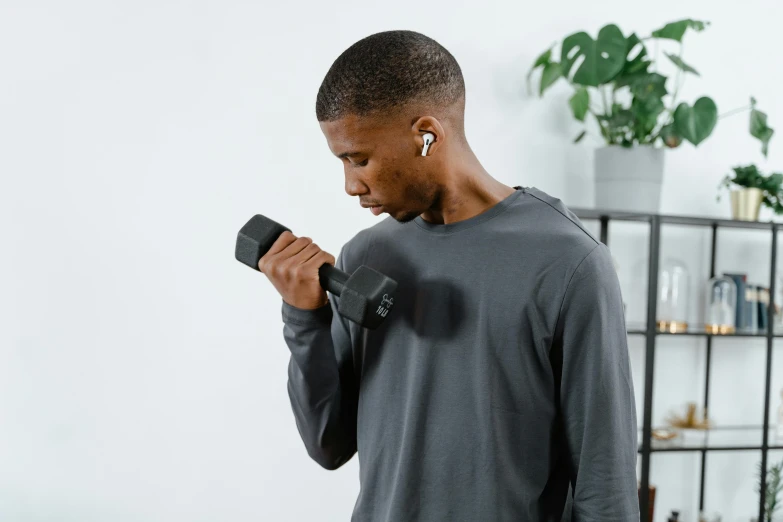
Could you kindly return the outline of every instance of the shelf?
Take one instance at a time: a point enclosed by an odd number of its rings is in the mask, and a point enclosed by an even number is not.
[[[652,440],[651,452],[690,452],[713,451],[762,451],[762,437],[763,427],[735,426],[730,426],[701,431],[697,430],[689,430],[684,439],[665,441]],[[776,439],[776,429],[774,426],[769,429],[767,449],[783,449],[783,439]],[[639,439],[643,438],[640,430]],[[643,450],[640,444],[639,453]]]
[[[681,225],[708,229],[711,233],[710,272],[714,274],[720,235],[718,228],[728,228],[771,232],[770,281],[776,281],[779,231],[783,226],[783,222],[756,222],[735,220],[709,216],[704,217],[620,211],[605,209],[570,208],[579,219],[600,221],[600,241],[608,244],[610,223],[620,221],[641,223],[649,232],[648,239],[647,260],[650,271],[648,275],[647,312],[650,317],[657,317],[656,296],[651,295],[650,288],[657,292],[663,225]],[[648,518],[649,498],[647,492],[650,484],[651,454],[661,452],[695,452],[700,454],[701,468],[699,483],[699,509],[703,509],[705,502],[706,477],[705,472],[707,451],[740,451],[759,452],[764,462],[770,450],[783,450],[783,438],[777,440],[774,425],[767,435],[768,445],[763,444],[763,426],[732,427],[724,426],[704,431],[687,430],[687,435],[680,434],[673,441],[646,440],[640,449],[640,502],[641,522],[651,522]],[[769,329],[758,332],[741,331],[730,335],[712,334],[706,332],[703,324],[692,324],[690,331],[674,334],[656,329],[658,324],[649,324],[645,321],[641,324],[626,323],[628,336],[641,336],[646,340],[643,392],[643,409],[638,412],[640,421],[649,431],[652,419],[656,344],[660,338],[669,336],[702,337],[707,339],[707,357],[703,393],[703,404],[709,404],[711,376],[711,338],[725,337],[766,339],[763,420],[769,417],[771,406],[772,367],[773,339],[783,337],[783,328],[774,322]],[[763,515],[765,495],[759,494],[758,502],[759,518]],[[765,488],[766,474],[760,473],[761,491]]]
[[[711,227],[715,225],[721,227],[763,230],[770,230],[779,223],[771,222],[756,222],[717,218],[676,215],[653,214],[610,210],[578,208],[569,209],[581,219],[599,219],[606,218],[617,221],[640,222],[648,222],[653,216],[657,216],[662,224]]]
[[[704,331],[704,327],[700,325],[696,325],[690,331],[679,333],[673,333],[657,331],[653,334],[660,337],[675,337],[680,336],[724,338],[767,338],[767,331],[753,333],[740,331],[734,334],[710,334]],[[647,335],[645,325],[636,323],[627,323],[627,335]],[[773,337],[778,338],[783,337],[783,331],[777,331],[773,333]]]

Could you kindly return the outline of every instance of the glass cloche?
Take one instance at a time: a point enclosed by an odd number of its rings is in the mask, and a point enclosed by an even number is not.
[[[659,275],[658,311],[657,326],[659,330],[672,333],[680,333],[688,330],[688,311],[690,280],[688,270],[684,263],[677,259],[669,258],[662,265]]]
[[[707,283],[705,304],[706,308],[705,315],[705,327],[707,332],[713,334],[733,334],[736,330],[736,299],[737,292],[736,285],[731,278],[721,276],[710,279]]]

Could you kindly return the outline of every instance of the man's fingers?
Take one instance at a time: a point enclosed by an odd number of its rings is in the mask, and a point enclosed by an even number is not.
[[[316,269],[320,268],[324,264],[329,264],[334,266],[335,262],[335,258],[327,252],[320,250],[304,262],[304,265],[308,267],[308,268],[312,267]]]
[[[276,254],[280,252],[286,248],[298,238],[292,233],[288,231],[284,231],[276,240],[264,256],[271,256]]]
[[[290,258],[291,265],[296,265],[303,264],[307,262],[315,256],[321,251],[320,247],[316,243],[311,242],[295,255]]]
[[[263,273],[265,267],[271,259],[276,259],[282,252],[288,258],[302,251],[308,244],[312,243],[312,239],[305,237],[298,238],[289,231],[284,231],[277,239],[266,254],[259,259],[258,266],[259,270]]]

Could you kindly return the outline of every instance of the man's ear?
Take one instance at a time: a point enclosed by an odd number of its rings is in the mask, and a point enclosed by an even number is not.
[[[444,129],[440,122],[435,118],[431,116],[424,116],[417,119],[413,124],[411,128],[413,140],[417,151],[417,155],[422,155],[422,151],[427,147],[426,156],[431,156],[437,152],[439,148],[443,145],[446,139],[446,134]],[[425,145],[424,134],[430,134],[434,137],[428,146]]]

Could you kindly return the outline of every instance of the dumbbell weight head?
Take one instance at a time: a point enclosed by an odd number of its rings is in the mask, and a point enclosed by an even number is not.
[[[394,304],[394,293],[397,287],[397,282],[372,268],[362,265],[356,269],[344,284],[340,295],[338,310],[341,315],[369,329],[376,329],[384,320]]]
[[[381,324],[393,306],[397,282],[381,273],[366,266],[360,266],[353,274],[349,275],[329,264],[324,264],[319,269],[319,277],[321,285],[324,289],[339,297],[338,312],[343,316],[369,329],[375,329]],[[258,271],[258,261],[271,247],[281,234],[289,229],[262,215],[255,215],[242,227],[237,236],[235,255],[237,260]]]
[[[279,236],[285,231],[291,232],[291,230],[276,222],[261,215],[254,215],[241,229],[238,233],[235,250],[235,259],[258,271],[258,262],[270,249]]]

